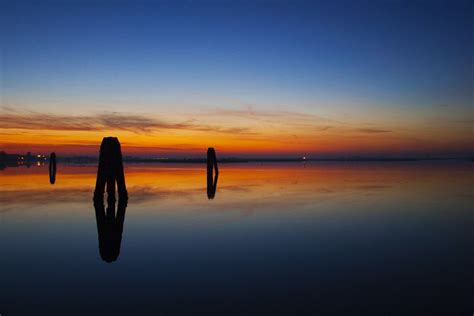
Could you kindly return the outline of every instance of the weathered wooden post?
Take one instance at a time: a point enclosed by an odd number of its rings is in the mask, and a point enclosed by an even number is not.
[[[122,157],[120,143],[116,137],[105,137],[102,142],[100,150],[99,164],[98,168],[94,198],[101,196],[103,197],[106,184],[107,184],[108,201],[115,201],[115,185],[117,182],[117,190],[119,194],[119,199],[127,199],[128,197],[125,182]]]

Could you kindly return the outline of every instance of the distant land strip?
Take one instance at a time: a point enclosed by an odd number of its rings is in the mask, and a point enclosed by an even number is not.
[[[326,162],[381,162],[426,161],[474,161],[474,157],[395,157],[373,156],[345,156],[341,157],[294,157],[280,158],[276,157],[250,158],[228,157],[222,157],[216,160],[220,163],[250,163],[255,162],[259,163],[270,162]],[[4,152],[0,152],[0,167],[10,166],[11,167],[24,165],[39,164],[49,161],[49,156],[38,154],[34,154],[28,153],[27,155],[15,154],[8,154]],[[123,160],[126,163],[207,163],[206,157],[188,158],[161,158],[145,157],[125,156]],[[57,160],[62,163],[78,164],[98,163],[98,157],[90,156],[62,156],[58,155]]]

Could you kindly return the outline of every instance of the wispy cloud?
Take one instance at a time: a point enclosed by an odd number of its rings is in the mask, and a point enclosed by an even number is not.
[[[268,111],[254,110],[253,108],[237,109],[227,109],[217,108],[205,113],[220,116],[238,117],[250,119],[255,119],[259,120],[263,118],[274,119],[282,119],[282,118],[293,121],[293,120],[297,120],[301,122],[309,121],[314,123],[315,122],[338,122],[332,119],[318,115],[303,113],[288,111]]]
[[[441,116],[427,118],[426,121],[428,124],[432,124],[433,126],[454,125],[461,125],[472,126],[474,123],[474,118],[472,118],[472,115],[468,115],[464,117],[451,118],[453,117],[439,117]]]
[[[392,130],[376,128],[358,128],[354,129],[354,131],[362,133],[374,134],[381,133],[388,133],[392,132]]]
[[[42,113],[31,111],[20,111],[5,107],[0,110],[0,126],[4,129],[48,130],[57,131],[91,131],[122,130],[137,133],[150,133],[161,130],[185,130],[235,134],[253,134],[247,128],[239,127],[229,127],[231,128],[208,124],[203,124],[194,119],[190,119],[179,122],[161,119],[147,115],[123,113],[113,112],[79,116]]]

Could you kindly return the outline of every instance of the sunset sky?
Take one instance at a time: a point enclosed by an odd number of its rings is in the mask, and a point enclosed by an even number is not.
[[[3,1],[0,5],[0,149],[13,153],[54,151],[59,155],[97,155],[103,136],[119,136],[124,154],[167,157],[204,156],[207,147],[214,146],[219,156],[264,157],[324,157],[346,155],[422,156],[474,156],[474,9],[471,1],[422,2],[380,1],[356,1],[325,4],[315,2],[243,1],[200,2],[86,1]]]

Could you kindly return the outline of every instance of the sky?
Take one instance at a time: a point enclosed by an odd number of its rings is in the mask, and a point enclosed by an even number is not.
[[[0,150],[14,153],[55,151],[59,155],[97,155],[102,137],[118,136],[126,155],[169,157],[204,156],[208,147],[215,147],[219,156],[256,157],[409,156],[474,156],[474,40],[474,5],[469,1],[328,1],[324,2],[274,1],[78,1],[0,1]]]

